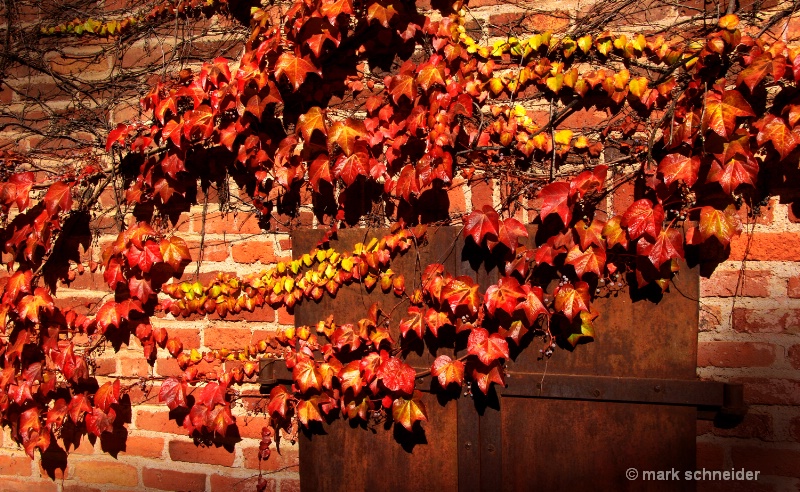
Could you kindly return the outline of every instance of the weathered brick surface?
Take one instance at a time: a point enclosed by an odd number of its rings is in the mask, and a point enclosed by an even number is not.
[[[751,270],[747,270],[743,272],[735,272],[718,270],[706,281],[701,282],[701,296],[706,297],[729,297],[737,295],[748,297],[769,297],[770,293],[769,287],[772,276],[772,272],[767,270],[755,271]]]
[[[178,441],[174,440],[169,443],[169,456],[173,461],[177,461],[197,463],[204,463],[218,465],[229,466],[233,465],[234,457],[233,453],[223,447],[198,445],[193,442]]]
[[[747,342],[727,342],[716,341],[712,342],[701,342],[698,346],[698,366],[733,367],[760,367],[772,365],[776,357],[776,347],[770,344]]]
[[[97,484],[108,484],[119,486],[133,487],[139,485],[138,472],[135,466],[126,464],[102,460],[93,460],[91,461],[82,461],[74,465],[75,471],[75,478],[83,482]]]
[[[145,467],[142,471],[142,484],[146,487],[161,490],[180,490],[188,492],[200,492],[206,490],[206,475],[201,473],[193,473],[178,471],[173,468],[157,468]]]

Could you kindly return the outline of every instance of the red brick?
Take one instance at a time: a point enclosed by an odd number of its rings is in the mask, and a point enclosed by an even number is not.
[[[239,433],[242,438],[246,438],[261,439],[262,435],[262,428],[268,424],[265,418],[257,417],[253,417],[241,418],[237,420],[237,426]],[[246,398],[245,405],[255,400],[256,404],[261,406],[262,410],[264,405],[263,395],[259,395],[258,391],[253,392],[247,391],[242,391],[242,394],[248,394],[252,396],[259,396],[263,398]]]
[[[447,192],[449,201],[449,213],[454,214],[463,213],[467,211],[466,205],[466,201],[463,190],[462,190],[460,185],[456,185],[449,188]]]
[[[138,429],[183,435],[185,435],[185,429],[181,426],[182,422],[178,422],[170,419],[168,411],[155,411],[137,409],[135,415],[135,427]]]
[[[181,472],[174,469],[160,469],[145,467],[142,471],[143,486],[163,490],[169,490],[174,491],[179,490],[187,492],[195,492],[204,491],[206,487],[206,474]]]
[[[300,492],[301,490],[300,485],[300,481],[295,479],[281,479],[280,482],[280,492]]]
[[[124,69],[150,67],[156,67],[162,65],[169,57],[169,50],[161,46],[151,46],[145,49],[141,46],[130,46],[123,54],[120,67]]]
[[[736,437],[752,439],[759,439],[765,441],[774,441],[774,435],[772,415],[767,414],[757,414],[750,411],[745,416],[742,422],[731,428],[725,428],[713,427],[713,433],[720,436],[731,437]]]
[[[522,12],[510,12],[491,15],[488,22],[491,24],[489,32],[490,36],[503,36],[512,33],[526,33],[550,31],[554,32],[558,32],[563,30],[570,25],[570,21],[569,14],[563,11],[554,11],[551,13],[544,13],[530,14],[526,15]]]
[[[696,464],[697,468],[704,468],[714,470],[723,469],[724,463],[724,452],[723,448],[716,444],[705,442],[698,442],[696,450]]]
[[[745,446],[734,446],[730,449],[734,468],[744,468],[747,470],[759,470],[762,475],[770,475],[800,478],[800,450],[787,448],[781,449],[773,446],[767,447]]]
[[[285,239],[281,239],[278,241],[281,249],[283,252],[290,251],[292,248],[292,243],[291,238],[287,238]]]
[[[140,377],[150,376],[152,367],[142,356],[137,358],[118,358],[120,367],[119,374],[127,376],[142,376]]]
[[[99,376],[107,376],[116,373],[117,369],[117,360],[114,358],[97,358],[96,361],[96,365],[95,374]]]
[[[264,339],[268,343],[274,338],[276,334],[276,330],[255,330],[251,338],[251,344],[255,344]]]
[[[14,480],[9,478],[3,478],[2,483],[2,488],[3,492],[58,492],[58,485],[49,479],[42,481],[31,482],[18,480]]]
[[[62,492],[102,492],[101,489],[94,488],[92,487],[88,487],[82,484],[63,484],[62,487]]]
[[[260,234],[261,232],[257,217],[253,214],[235,214],[230,213],[224,214],[220,212],[206,214],[205,227],[205,233],[210,234]],[[200,232],[203,228],[201,217],[196,217],[193,221],[193,228],[194,232]]]
[[[768,225],[772,224],[774,216],[774,205],[778,200],[774,200],[770,201],[770,205],[759,208],[759,214],[756,216],[748,216],[750,212],[750,208],[745,203],[738,211],[738,215],[743,225],[744,224],[751,224],[754,222],[759,225]]]
[[[769,297],[769,281],[772,276],[770,271],[752,271],[746,270],[743,274],[739,272],[723,271],[715,271],[709,279],[701,279],[701,297],[731,297],[737,295],[748,297]]]
[[[710,366],[721,367],[762,367],[769,366],[775,361],[776,349],[774,345],[766,343],[744,342],[732,342],[712,341],[712,342],[698,342],[698,367]]]
[[[262,472],[289,471],[298,471],[299,467],[299,456],[296,450],[284,449],[279,453],[273,448],[268,460],[260,461],[260,468]],[[252,447],[250,448],[243,448],[244,466],[248,469],[259,470],[258,447]]]
[[[787,288],[787,293],[788,297],[793,298],[800,298],[800,276],[796,276],[788,279]]]
[[[696,436],[702,436],[706,434],[711,434],[713,427],[713,422],[705,420],[698,420],[696,424]]]
[[[182,329],[167,327],[167,332],[170,338],[178,337],[181,341],[184,349],[200,348],[201,345],[200,340],[200,334],[198,328],[190,329]]]
[[[279,324],[284,325],[294,325],[294,315],[289,313],[284,307],[281,307],[275,311],[277,311],[277,320]]]
[[[794,441],[800,443],[800,416],[798,416],[793,418],[790,422],[789,430],[791,438]]]
[[[471,187],[472,195],[472,210],[482,210],[484,206],[487,206],[493,208],[493,187],[491,181],[487,182],[482,180],[478,180],[473,183]]]
[[[238,263],[251,264],[259,261],[263,264],[271,264],[276,262],[276,258],[272,241],[247,239],[248,240],[242,240],[232,244],[231,250],[233,260]]]
[[[788,349],[787,356],[792,366],[797,369],[800,369],[800,344],[795,344]]]
[[[140,456],[148,458],[161,458],[163,454],[164,443],[164,439],[160,438],[147,437],[143,436],[127,436],[124,453],[131,456]]]
[[[198,463],[203,463],[226,466],[233,466],[234,454],[223,447],[209,446],[199,446],[192,442],[178,441],[173,440],[169,444],[169,452],[170,458],[174,461],[178,461]]]
[[[752,333],[796,333],[800,332],[800,310],[796,309],[763,309],[735,308],[733,315],[733,329],[739,332]]]
[[[245,328],[238,328],[215,325],[216,326],[204,329],[204,343],[205,347],[213,349],[223,348],[234,349],[238,349],[246,347],[250,342],[251,334],[250,330]]]
[[[68,447],[66,450],[69,454],[76,453],[82,455],[93,455],[95,450],[94,446],[88,437],[84,436],[80,441],[77,448]]]
[[[101,484],[108,484],[133,487],[138,485],[138,476],[137,469],[133,466],[121,463],[94,460],[75,463],[74,468],[75,472],[73,477],[82,482]]]
[[[184,371],[179,366],[176,359],[170,358],[168,359],[158,359],[156,363],[156,373],[161,376],[180,376]],[[221,364],[220,360],[215,360],[211,363],[203,361],[194,366],[202,373],[217,369]]]
[[[699,331],[704,332],[716,330],[720,325],[722,321],[722,314],[719,306],[707,305],[701,305],[699,316]]]
[[[505,0],[470,0],[468,3],[469,7],[476,8],[486,6],[503,5],[508,2]],[[417,2],[417,6],[419,7],[419,2]]]
[[[202,261],[217,262],[225,261],[228,257],[228,244],[224,241],[212,240],[206,239],[203,243],[203,248]],[[189,250],[191,255],[192,261],[197,261],[200,257],[200,241],[188,241]]]
[[[749,405],[800,405],[800,380],[759,378],[732,378],[730,382],[741,383],[744,385],[744,401]]]
[[[69,54],[65,55],[57,54],[54,56],[46,56],[46,59],[49,64],[51,70],[55,73],[63,75],[78,75],[85,77],[86,75],[94,73],[96,77],[111,69],[109,56],[98,56],[97,54],[87,53],[85,54]]]
[[[748,242],[751,236],[747,234],[743,234],[735,238],[731,242],[731,250],[729,259],[736,261],[744,259],[746,250],[748,260],[800,261],[800,241],[797,241],[797,234],[785,232],[775,233],[757,232],[752,234],[752,240],[749,241],[749,250],[747,252]]]
[[[227,476],[214,474],[210,476],[211,492],[229,492],[237,490],[256,490],[256,486],[258,482],[258,475],[242,478],[238,478]],[[266,478],[266,485],[265,492],[274,492],[276,489],[276,480],[271,478]]]
[[[31,476],[31,460],[26,456],[0,456],[0,474],[4,475],[27,476]]]

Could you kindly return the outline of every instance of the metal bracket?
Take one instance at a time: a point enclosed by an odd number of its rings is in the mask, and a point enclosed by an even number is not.
[[[713,420],[716,427],[730,428],[741,422],[747,411],[747,406],[743,401],[743,385],[709,381],[577,375],[509,372],[507,376],[507,388],[496,388],[502,397],[520,397],[653,404],[662,405],[690,406],[698,408],[698,420]],[[292,384],[292,372],[283,364],[275,364],[276,359],[261,359],[258,380],[261,384],[260,393],[267,394],[276,384]],[[432,387],[429,376],[418,382],[421,390]],[[416,368],[418,372],[424,369]]]

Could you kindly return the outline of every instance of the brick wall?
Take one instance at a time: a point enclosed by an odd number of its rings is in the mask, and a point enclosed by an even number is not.
[[[762,211],[750,234],[733,242],[730,260],[721,264],[710,278],[702,279],[698,364],[699,378],[744,383],[746,403],[751,407],[742,425],[732,429],[717,429],[707,422],[698,422],[698,466],[717,470],[735,467],[761,471],[763,479],[752,490],[800,490],[800,267],[800,223],[791,205],[774,199]],[[52,450],[31,462],[5,429],[0,440],[0,489],[14,491],[220,490],[253,489],[259,468],[267,474],[270,490],[285,492],[299,489],[297,446],[285,441],[267,462],[258,463],[257,454],[264,409],[256,384],[244,385],[241,399],[235,410],[240,437],[207,443],[192,442],[166,407],[157,403],[158,387],[132,387],[129,394],[133,409],[124,433],[72,443],[66,434],[58,441],[69,450],[69,458]],[[197,273],[191,264],[184,277],[198,274],[201,280],[219,271],[246,274],[291,254],[291,243],[284,227],[262,232],[254,215],[246,212],[221,214],[212,196],[204,225],[201,205],[182,215],[175,228],[189,243],[195,258],[200,254],[201,230],[205,230],[202,265]],[[531,4],[512,4],[495,0],[473,0],[471,30],[481,29],[494,36],[519,35],[535,30],[565,30],[577,17],[590,14],[591,3],[572,0]],[[186,348],[210,349],[245,345],[294,322],[289,312],[266,308],[234,320],[222,320],[215,316],[185,320],[162,318],[153,324],[181,337]],[[144,74],[164,61],[144,42],[127,47],[119,60],[102,59],[88,65],[85,59],[70,59],[70,54],[84,55],[92,46],[48,57],[54,71],[64,73],[76,69],[87,74],[140,69]],[[95,360],[97,376],[167,376],[179,373],[175,362],[162,350],[154,366],[145,363],[134,338],[117,353],[109,349]],[[448,192],[451,215],[499,202],[505,190],[494,181],[478,181],[471,187],[459,179]],[[671,21],[695,8],[716,8],[708,2],[687,2],[678,7],[650,2],[638,2],[628,6],[628,22],[617,28]],[[59,303],[89,309],[108,294],[101,273],[87,272],[59,290]],[[130,96],[110,108],[110,124],[137,114],[136,98]],[[19,92],[1,91],[0,101],[8,107],[25,104]],[[563,124],[576,127],[593,121],[594,115],[588,111],[572,116]],[[531,222],[536,216],[534,209],[519,207],[518,218]],[[0,139],[19,141],[14,129],[6,129]],[[114,239],[112,231],[98,239],[98,246]],[[625,209],[624,196],[612,205],[614,210]],[[27,83],[42,87],[43,80],[31,79]],[[36,20],[36,12],[27,12],[27,20]],[[714,489],[715,484],[703,483],[703,490]],[[209,40],[210,51],[222,49]],[[98,259],[100,246],[91,251]],[[24,149],[36,144],[22,141]],[[747,4],[751,10],[764,5]],[[799,31],[791,21],[790,32]]]

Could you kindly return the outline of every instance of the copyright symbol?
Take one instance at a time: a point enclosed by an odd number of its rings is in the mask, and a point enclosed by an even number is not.
[[[638,477],[638,470],[634,468],[630,468],[626,470],[625,475],[628,480],[636,480]]]

